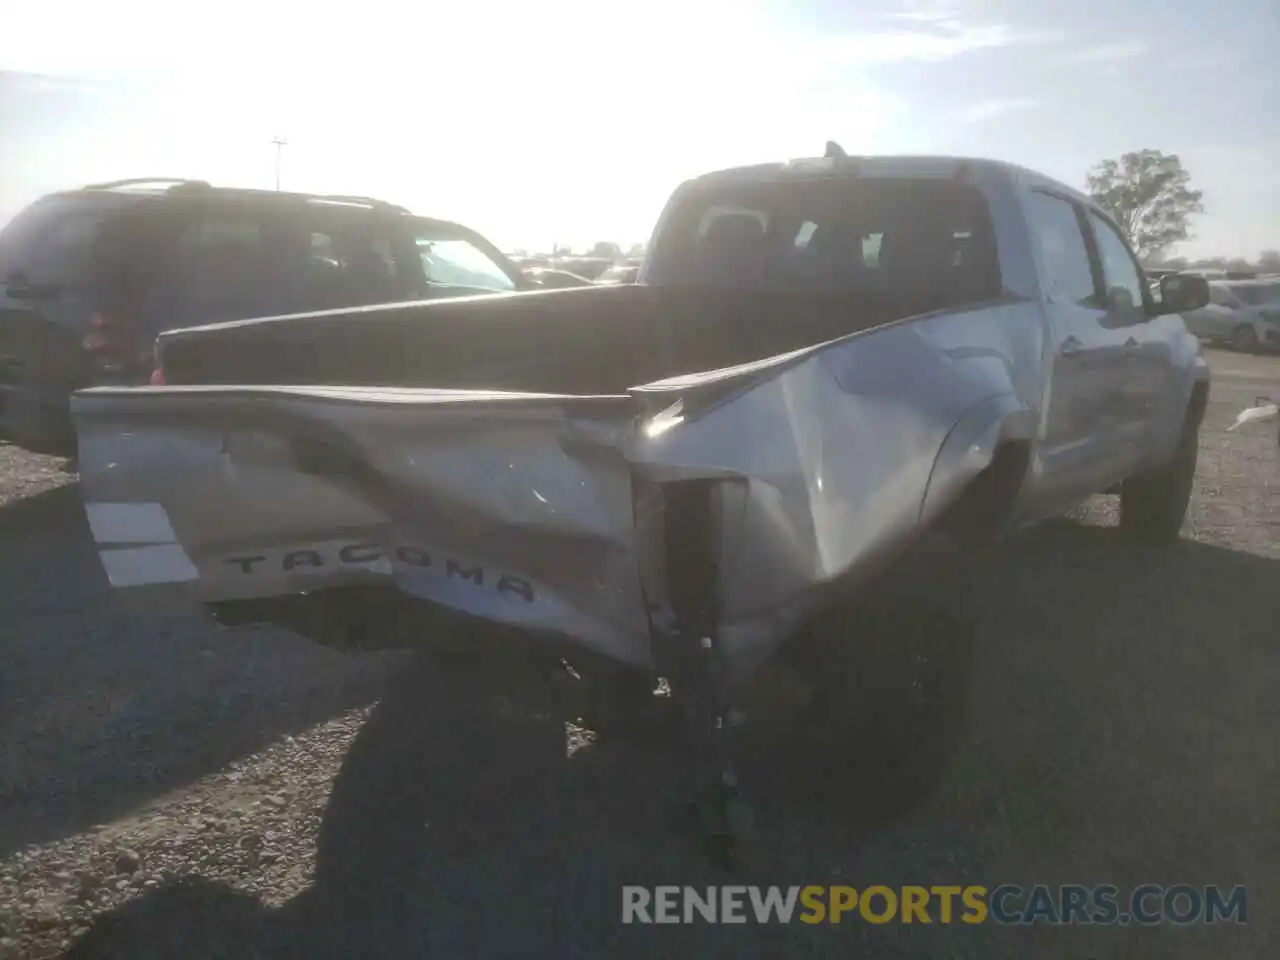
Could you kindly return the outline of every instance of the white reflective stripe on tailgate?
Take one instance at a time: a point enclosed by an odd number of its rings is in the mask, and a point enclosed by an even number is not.
[[[173,543],[150,546],[100,550],[99,556],[110,583],[113,587],[127,587],[192,581],[200,578],[195,566],[180,545]]]
[[[176,543],[177,538],[166,511],[159,503],[133,503],[97,502],[85,504],[86,515],[95,540],[100,543]]]

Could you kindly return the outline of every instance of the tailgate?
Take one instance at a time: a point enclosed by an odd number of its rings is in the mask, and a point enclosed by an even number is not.
[[[564,635],[621,660],[649,664],[649,617],[703,576],[681,573],[686,545],[711,543],[709,567],[717,570],[713,603],[722,640],[737,664],[759,661],[821,602],[829,585],[862,581],[911,541],[925,513],[927,489],[940,510],[990,461],[994,441],[984,411],[1006,366],[998,352],[939,349],[954,337],[952,317],[940,314],[742,364],[643,384],[616,395],[362,387],[216,386],[93,389],[73,397],[84,494],[95,538],[112,583],[123,588],[175,583],[204,601],[273,597],[366,580],[390,582],[409,595],[512,626]],[[936,478],[939,452],[963,414],[983,414]],[[691,520],[678,504],[700,503]]]
[[[634,634],[645,657],[647,628],[634,565],[631,478],[615,439],[618,426],[633,419],[635,401],[628,397],[590,397],[375,388],[177,387],[169,388],[96,388],[73,397],[85,507],[104,567],[114,587],[137,588],[174,584],[202,601],[272,597],[367,581],[392,581],[408,594],[513,626],[566,633],[615,649]]]

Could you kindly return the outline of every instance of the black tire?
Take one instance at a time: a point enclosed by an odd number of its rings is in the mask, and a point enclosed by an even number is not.
[[[1256,331],[1251,325],[1243,324],[1233,330],[1231,338],[1232,349],[1244,353],[1257,353],[1260,347],[1260,342]]]
[[[1176,543],[1185,520],[1194,484],[1199,448],[1199,422],[1189,419],[1183,427],[1175,453],[1168,463],[1160,468],[1142,473],[1125,481],[1120,490],[1120,531],[1128,539],[1141,545],[1164,547]]]
[[[70,421],[30,419],[12,424],[2,439],[13,445],[32,453],[69,459],[74,458],[77,453],[77,436]]]
[[[808,665],[816,688],[801,730],[808,758],[820,758],[819,769],[805,771],[840,807],[873,817],[898,816],[928,797],[942,778],[961,731],[969,697],[972,660],[978,625],[972,575],[975,556],[940,538],[930,537],[878,582],[815,629]],[[842,783],[855,794],[838,796]]]
[[[573,661],[565,665],[557,658],[545,663],[545,670],[552,679],[560,708],[568,718],[578,721],[595,732],[616,735],[635,734],[656,719],[657,709],[665,698],[655,697],[656,678],[647,673],[615,665],[599,657],[571,654]]]

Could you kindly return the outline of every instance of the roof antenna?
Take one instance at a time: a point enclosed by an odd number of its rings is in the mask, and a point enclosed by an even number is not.
[[[847,159],[848,156],[844,149],[834,140],[828,140],[826,144],[824,155],[825,158],[843,159]]]

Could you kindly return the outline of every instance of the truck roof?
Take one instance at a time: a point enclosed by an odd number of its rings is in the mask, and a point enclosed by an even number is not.
[[[1045,175],[1013,163],[978,157],[935,155],[883,155],[851,156],[810,157],[722,169],[693,178],[689,183],[701,186],[713,186],[776,181],[782,179],[815,179],[841,175],[856,176],[896,176],[934,178],[957,177],[976,170],[983,170],[1052,189],[1092,206],[1094,202],[1079,190]]]

